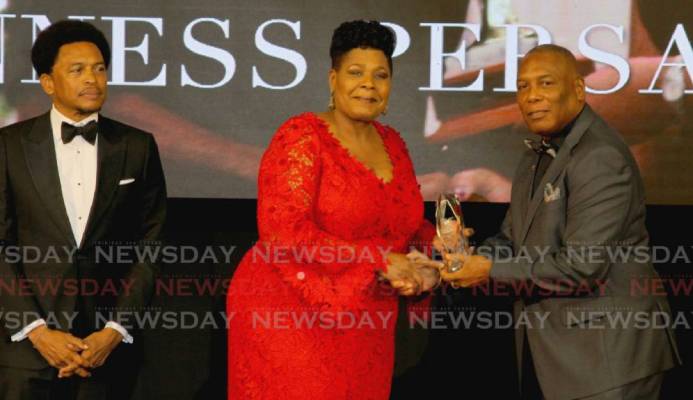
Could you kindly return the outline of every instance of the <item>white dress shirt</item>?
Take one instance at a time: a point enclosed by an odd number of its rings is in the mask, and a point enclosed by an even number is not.
[[[98,113],[93,114],[79,122],[73,121],[66,117],[53,107],[50,114],[54,145],[62,194],[71,228],[77,245],[81,247],[82,240],[93,201],[96,187],[97,171],[97,158],[98,134],[94,146],[79,135],[68,143],[62,143],[61,128],[63,122],[80,127],[92,121],[98,121]]]
[[[80,127],[92,121],[98,121],[98,113],[94,113],[79,122],[75,122],[62,114],[53,106],[50,113],[51,128],[63,200],[75,242],[81,247],[83,237],[95,195],[97,176],[97,159],[98,135],[93,145],[88,142],[81,136],[75,136],[73,140],[68,143],[63,143],[61,133],[63,122]],[[34,329],[45,324],[45,320],[39,319],[26,326],[23,330],[12,336],[11,341],[21,341]],[[132,343],[133,339],[122,326],[113,321],[108,321],[105,326],[117,330],[123,337],[123,342]]]

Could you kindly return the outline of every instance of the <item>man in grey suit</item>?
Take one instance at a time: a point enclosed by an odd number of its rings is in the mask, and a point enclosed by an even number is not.
[[[645,225],[645,196],[637,165],[620,135],[606,124],[585,102],[585,85],[572,52],[555,45],[541,45],[526,54],[519,70],[517,101],[529,130],[541,136],[541,142],[526,141],[528,146],[514,177],[510,207],[499,234],[488,240],[471,256],[454,255],[464,260],[463,268],[455,273],[442,273],[443,279],[467,287],[485,283],[519,288],[520,298],[514,305],[516,316],[528,322],[516,331],[516,346],[523,398],[568,399],[658,399],[663,373],[680,361],[673,335],[665,323],[670,314],[666,297],[657,297],[633,290],[635,283],[659,278],[648,257],[648,235]]]

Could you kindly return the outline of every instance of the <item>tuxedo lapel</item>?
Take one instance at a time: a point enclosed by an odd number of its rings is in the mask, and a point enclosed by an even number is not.
[[[71,245],[76,246],[75,239],[71,229],[63,198],[50,120],[50,114],[46,113],[36,119],[31,129],[22,136],[22,146],[24,150],[25,159],[37,192],[51,218],[64,236],[70,241]]]
[[[111,121],[100,116],[98,125],[97,174],[96,190],[82,242],[84,244],[89,238],[105,213],[109,207],[113,197],[116,192],[123,167],[126,153],[126,145],[122,138],[117,134]]]
[[[536,193],[532,193],[533,182],[533,178],[529,180],[530,184],[528,185],[529,199],[525,220],[523,222],[523,230],[519,240],[523,244],[538,209],[544,200],[543,191],[548,183],[553,183],[560,174],[565,168],[571,156],[572,149],[579,141],[587,129],[594,119],[594,115],[589,106],[585,104],[585,108],[576,122],[573,128],[567,136],[563,144],[560,148],[555,158],[551,163],[536,188]]]

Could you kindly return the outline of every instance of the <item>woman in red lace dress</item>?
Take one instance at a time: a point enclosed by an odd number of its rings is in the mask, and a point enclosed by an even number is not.
[[[367,399],[388,400],[394,359],[394,330],[397,316],[398,294],[414,294],[430,288],[437,280],[437,272],[409,262],[405,255],[412,243],[430,243],[435,229],[423,219],[423,204],[406,146],[396,131],[374,120],[386,111],[391,82],[394,36],[390,30],[375,22],[354,21],[342,24],[334,33],[330,50],[332,65],[329,76],[331,95],[329,111],[319,114],[305,113],[287,120],[278,130],[263,157],[259,173],[258,214],[259,242],[245,256],[234,275],[226,302],[230,320],[228,343],[228,367],[229,399],[308,399],[312,400]],[[379,283],[378,274],[392,285]]]

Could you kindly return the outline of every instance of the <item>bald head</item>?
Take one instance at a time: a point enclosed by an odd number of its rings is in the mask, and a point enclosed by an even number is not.
[[[576,59],[570,51],[560,46],[550,44],[534,47],[524,58],[518,71],[517,92],[517,100],[527,126],[532,132],[545,136],[550,136],[558,132],[575,118],[583,108],[585,100],[585,90],[584,81],[578,71]]]

